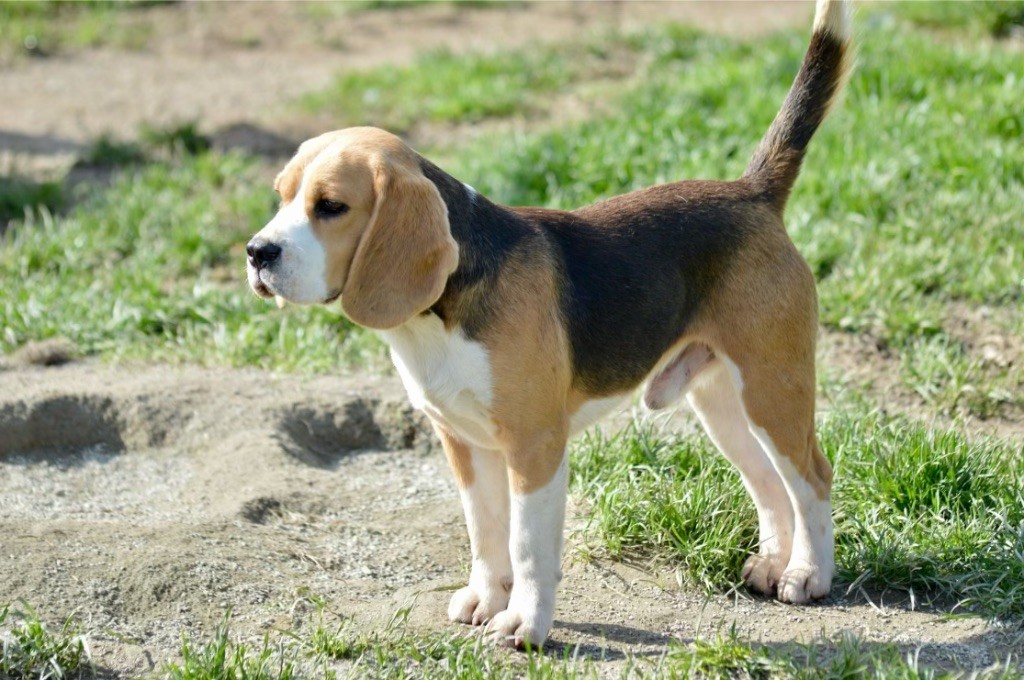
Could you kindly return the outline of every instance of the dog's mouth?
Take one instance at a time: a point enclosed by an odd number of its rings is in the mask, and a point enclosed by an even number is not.
[[[265,269],[255,267],[250,263],[247,268],[247,281],[252,291],[259,297],[265,299],[277,298],[279,305],[283,305],[284,302],[292,302],[292,299],[286,296],[278,289],[280,282],[276,284],[265,280],[271,276]],[[296,304],[331,304],[341,297],[342,290],[340,288],[335,290],[329,290],[327,295],[322,300],[310,299],[302,301]]]
[[[259,297],[266,298],[271,298],[275,296],[266,285],[262,281],[258,281],[251,286],[253,290]]]
[[[258,271],[254,275],[249,277],[250,287],[256,295],[264,299],[278,298],[283,300],[278,293],[274,292],[267,283],[262,280]],[[330,304],[341,298],[341,290],[333,291],[323,300],[322,304]]]
[[[247,271],[247,277],[250,287],[257,296],[266,299],[274,297],[274,293],[266,283],[262,280],[260,270],[254,268],[250,265]]]

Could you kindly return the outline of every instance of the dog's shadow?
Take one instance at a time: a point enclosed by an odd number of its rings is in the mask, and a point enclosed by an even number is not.
[[[676,639],[669,635],[649,630],[616,624],[600,623],[570,622],[555,620],[554,631],[563,630],[601,639],[605,643],[571,642],[561,642],[556,639],[550,639],[545,643],[544,652],[546,656],[563,659],[574,658],[598,661],[613,661],[625,659],[627,656],[642,657],[662,654],[664,648]],[[631,647],[639,645],[646,646],[658,646],[660,649],[645,651],[618,649],[611,642]]]

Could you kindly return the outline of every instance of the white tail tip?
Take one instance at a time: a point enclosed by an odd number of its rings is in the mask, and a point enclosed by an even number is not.
[[[840,40],[845,40],[850,37],[851,29],[851,10],[850,3],[846,0],[817,0],[813,31],[815,33],[826,33]]]

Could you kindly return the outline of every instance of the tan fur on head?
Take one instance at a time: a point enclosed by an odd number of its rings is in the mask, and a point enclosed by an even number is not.
[[[385,159],[377,167],[374,182],[376,201],[371,217],[357,248],[342,293],[342,306],[347,316],[362,326],[379,329],[393,328],[426,309],[440,297],[448,278],[458,265],[458,247],[450,232],[446,207],[437,189],[419,170]]]
[[[357,324],[374,329],[391,329],[428,308],[440,297],[448,277],[458,264],[458,247],[450,232],[446,206],[434,184],[422,174],[417,155],[396,136],[375,128],[350,128],[321,135],[302,144],[297,153],[275,180],[275,188],[282,197],[282,208],[300,200],[312,230],[325,255],[325,284],[331,301],[340,294],[344,311]],[[318,216],[316,205],[323,200],[344,204],[348,210],[341,216]]]

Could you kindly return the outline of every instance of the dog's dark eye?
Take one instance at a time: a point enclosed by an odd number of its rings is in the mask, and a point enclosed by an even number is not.
[[[314,209],[318,217],[325,218],[337,217],[346,213],[349,209],[348,205],[341,202],[324,199],[320,199],[315,205]]]

